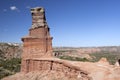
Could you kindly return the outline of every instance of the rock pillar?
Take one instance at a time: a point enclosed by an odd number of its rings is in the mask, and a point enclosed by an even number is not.
[[[27,67],[33,63],[30,63],[29,61],[30,59],[39,58],[53,57],[52,56],[52,37],[51,37],[49,32],[50,30],[47,24],[45,16],[45,12],[44,8],[38,7],[37,8],[33,8],[31,9],[32,21],[32,26],[29,30],[29,35],[22,38],[23,44],[23,49],[22,60],[21,71],[24,72],[28,71],[28,68]]]

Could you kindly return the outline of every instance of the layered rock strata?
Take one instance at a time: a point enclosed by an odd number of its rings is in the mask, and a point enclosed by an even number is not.
[[[54,58],[52,54],[52,37],[51,37],[49,32],[50,30],[47,24],[45,16],[45,12],[44,8],[38,7],[37,8],[33,8],[31,9],[32,21],[32,26],[29,30],[29,35],[22,38],[23,44],[23,52],[22,57],[21,72],[27,74],[31,72],[41,72],[41,71],[45,72],[43,71],[47,72],[45,71],[53,72],[53,71],[61,73],[67,76],[69,80],[70,79],[73,78],[83,80],[90,80],[88,76],[88,73],[82,70],[78,67],[77,67],[69,62],[70,61],[66,61]]]
[[[23,47],[22,62],[21,71],[24,72],[30,72],[26,70],[30,67],[27,65],[31,65],[28,60],[30,59],[32,60],[34,58],[48,57],[52,57],[52,38],[49,33],[49,28],[46,22],[45,13],[44,8],[42,8],[36,7],[38,8],[33,8],[31,9],[32,21],[32,26],[29,30],[29,35],[22,38],[23,43]],[[38,65],[33,65],[36,66]]]
[[[58,59],[53,57],[52,54],[52,38],[49,33],[49,28],[46,22],[45,14],[45,10],[42,8],[36,7],[38,8],[35,8],[31,9],[32,19],[32,26],[29,31],[29,35],[25,37],[22,38],[23,44],[22,65],[21,63],[21,72],[12,76],[2,79],[3,80],[120,80],[120,67],[118,66],[110,65],[107,59],[103,58],[98,62],[94,63],[90,62],[84,62],[70,61]]]
[[[71,77],[76,77],[85,78],[85,80],[88,80],[87,73],[88,72],[83,71],[79,68],[73,65],[68,61],[64,61],[59,59],[54,58],[52,55],[52,37],[50,35],[49,30],[50,30],[47,24],[45,16],[45,12],[44,8],[38,7],[37,8],[33,8],[31,9],[32,19],[32,26],[29,31],[29,35],[22,38],[23,44],[23,50],[22,59],[21,72],[27,73],[37,71],[54,71],[64,73],[64,75]]]

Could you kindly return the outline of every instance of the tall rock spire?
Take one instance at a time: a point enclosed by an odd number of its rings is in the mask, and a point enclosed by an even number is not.
[[[32,63],[30,64],[29,62],[30,58],[31,60],[37,58],[41,58],[52,57],[52,37],[51,37],[49,32],[49,28],[47,24],[45,16],[45,12],[44,8],[38,7],[37,8],[33,8],[31,9],[32,19],[32,26],[29,30],[29,35],[22,38],[23,43],[23,47],[22,62],[21,71],[26,72],[27,72],[27,65],[33,65],[32,64]]]

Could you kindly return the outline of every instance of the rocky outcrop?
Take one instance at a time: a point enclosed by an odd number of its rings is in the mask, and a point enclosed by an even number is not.
[[[17,58],[21,58],[22,49],[22,45],[17,43],[0,43],[0,59],[6,59]]]
[[[54,58],[52,54],[52,37],[50,35],[49,31],[49,27],[48,27],[46,22],[45,13],[44,9],[40,7],[40,9],[38,6],[37,8],[33,8],[31,9],[32,19],[32,26],[29,31],[29,35],[25,37],[22,38],[23,44],[23,52],[22,57],[21,72],[26,73],[37,71],[57,71],[63,73],[68,76],[71,77],[76,77],[77,80],[77,76],[81,76],[84,80],[84,76],[86,78],[88,74],[84,71],[83,71],[74,65],[69,62],[70,61],[65,61],[58,59]],[[87,80],[89,79],[88,77]]]
[[[74,64],[79,66],[81,70],[85,70],[90,74],[87,76],[92,77],[92,80],[119,80],[120,78],[119,74],[120,76],[120,67],[112,65],[110,65],[108,61],[106,60],[108,59],[102,58],[101,60],[95,63],[89,62],[77,62]],[[81,65],[83,66],[80,66]]]
[[[22,61],[21,68],[21,72],[26,72],[28,68],[31,68],[30,64],[31,66],[32,64],[32,62],[29,62],[29,60],[34,61],[31,59],[36,58],[51,57],[52,57],[52,37],[51,37],[49,32],[50,30],[47,24],[45,16],[45,12],[44,8],[40,7],[35,7],[37,8],[33,8],[31,9],[32,21],[32,26],[29,30],[29,35],[22,38],[23,44],[23,48]],[[32,68],[34,66],[34,65],[33,64]],[[35,66],[36,68],[37,66],[37,65]]]
[[[35,63],[34,66],[38,65],[37,66],[37,67],[32,68],[30,72],[26,73],[16,73],[18,74],[2,79],[5,80],[119,80],[120,78],[120,67],[112,65],[110,65],[108,61],[104,58],[100,60],[101,61],[95,63],[89,62],[84,62],[70,61],[64,60],[53,58],[45,58],[37,59],[38,58],[34,59]]]
[[[55,58],[39,58],[37,59],[32,59],[33,65],[35,66],[29,65],[32,66],[28,68],[27,67],[28,71],[26,74],[24,73],[18,73],[21,74],[25,74],[25,75],[21,77],[23,78],[19,78],[23,80],[26,80],[24,79],[28,80],[36,80],[35,77],[36,75],[36,78],[39,77],[37,80],[45,80],[43,79],[47,80],[54,80],[52,79],[59,80],[93,80],[88,76],[88,72],[86,71],[81,70],[79,66],[73,65],[75,64],[71,61],[68,61]],[[12,79],[19,80],[16,76],[15,76],[11,77],[9,77],[9,79],[14,80]],[[34,78],[35,79],[31,79],[32,75]],[[8,80],[8,78],[5,79],[2,80]],[[27,78],[28,75],[29,78],[27,79]],[[43,76],[41,75],[46,74]],[[31,63],[30,61],[29,63]],[[45,78],[46,76],[46,79]]]
[[[16,75],[8,77],[9,78],[5,78],[2,80],[91,80],[86,78],[88,77],[84,76],[84,78],[80,77],[82,76],[78,76],[78,78],[74,77],[70,77],[65,75],[64,73],[57,71],[42,71],[38,72],[30,72],[26,74],[22,73],[24,74],[18,73]]]
[[[21,72],[17,74],[3,79],[4,80],[119,80],[120,78],[120,67],[115,66],[108,64],[110,63],[106,60],[108,59],[103,58],[98,62],[97,63],[87,62],[83,62],[71,61],[63,60],[56,58],[52,55],[52,38],[49,33],[49,29],[46,22],[45,16],[45,12],[43,8],[40,8],[39,7],[31,9],[32,19],[32,26],[29,31],[29,35],[22,38],[23,44],[22,65],[21,63]]]

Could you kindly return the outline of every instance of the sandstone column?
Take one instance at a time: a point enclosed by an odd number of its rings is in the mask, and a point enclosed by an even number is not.
[[[23,44],[23,48],[22,61],[21,70],[22,72],[26,72],[27,70],[27,66],[31,65],[33,63],[29,63],[29,61],[30,59],[39,58],[52,57],[52,37],[50,35],[49,30],[50,30],[47,24],[45,16],[45,12],[44,8],[38,7],[37,8],[33,8],[31,9],[32,21],[32,26],[29,30],[29,35],[22,38]]]

